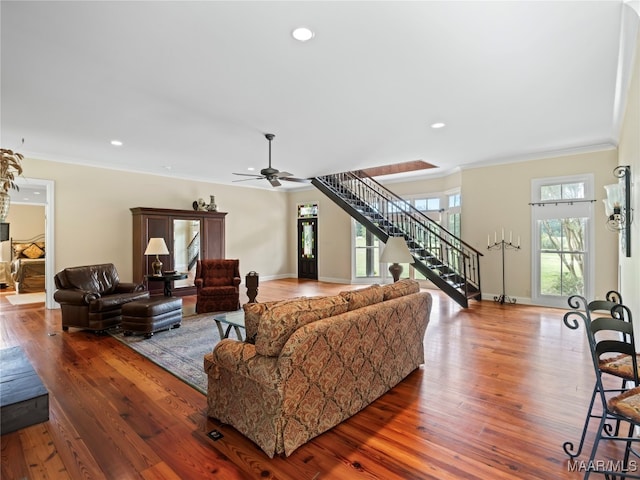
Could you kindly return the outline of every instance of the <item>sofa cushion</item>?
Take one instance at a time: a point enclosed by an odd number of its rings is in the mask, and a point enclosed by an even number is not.
[[[248,303],[243,305],[246,336],[245,342],[255,344],[255,342],[261,317],[269,309],[270,309],[276,305],[297,301],[307,297],[301,296],[303,297],[296,297],[291,299],[272,301],[257,303]]]
[[[257,354],[269,356],[278,356],[290,336],[299,328],[309,323],[346,312],[348,308],[348,302],[342,295],[322,297],[307,298],[276,305],[266,309],[259,322],[255,345]]]
[[[392,284],[385,285],[382,287],[384,294],[383,299],[384,301],[419,292],[420,291],[420,287],[418,282],[414,280],[410,279],[404,279]]]
[[[340,295],[344,297],[348,302],[348,312],[357,309],[383,301],[384,292],[380,285],[375,284],[368,287],[356,290],[340,292]]]

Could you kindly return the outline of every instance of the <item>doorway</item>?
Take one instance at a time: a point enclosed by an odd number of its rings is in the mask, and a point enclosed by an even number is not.
[[[305,219],[298,219],[298,278],[312,279],[317,280],[318,276],[317,245],[317,218],[309,218]]]
[[[45,265],[45,308],[50,309],[58,308],[53,298],[55,287],[54,277],[55,273],[55,248],[54,225],[54,181],[41,179],[18,177],[15,182],[19,186],[22,191],[29,190],[29,191],[38,190],[42,192],[37,201],[32,198],[26,200],[16,199],[16,203],[40,205],[44,205],[44,213],[45,221],[44,230],[46,250]],[[12,202],[14,197],[12,194]]]

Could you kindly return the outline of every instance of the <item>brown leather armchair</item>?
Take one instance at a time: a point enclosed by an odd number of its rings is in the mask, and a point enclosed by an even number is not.
[[[103,264],[65,268],[54,276],[57,289],[53,297],[61,306],[63,331],[67,331],[70,326],[102,332],[108,328],[121,324],[122,304],[150,297],[143,284],[125,283],[120,281],[114,264]]]
[[[194,281],[197,291],[196,313],[200,313],[222,311],[232,311],[240,308],[239,295],[239,287],[241,280],[239,270],[239,260],[235,259],[206,259],[197,261],[195,280]]]

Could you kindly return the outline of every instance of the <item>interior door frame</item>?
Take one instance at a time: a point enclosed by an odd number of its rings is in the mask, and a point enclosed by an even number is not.
[[[55,197],[54,192],[54,188],[55,182],[52,180],[23,177],[18,177],[15,181],[16,185],[21,186],[40,186],[46,188],[45,202],[20,202],[20,204],[24,204],[43,205],[45,214],[45,230],[44,228],[46,253],[45,262],[45,290],[46,294],[45,301],[45,309],[52,309],[59,308],[59,305],[54,301],[53,296],[55,289],[54,274],[55,276],[55,225],[54,216],[55,208],[54,201]]]

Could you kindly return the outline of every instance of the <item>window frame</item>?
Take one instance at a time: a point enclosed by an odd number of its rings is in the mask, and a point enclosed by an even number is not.
[[[594,174],[580,174],[578,175],[541,178],[531,179],[531,297],[534,304],[553,307],[566,307],[569,295],[542,295],[541,290],[541,259],[542,247],[540,243],[540,236],[539,221],[545,219],[586,218],[584,245],[584,268],[583,273],[585,298],[593,298],[595,279],[595,222],[593,201],[589,200],[594,194]],[[565,199],[556,201],[541,199],[540,191],[542,187],[573,183],[584,183],[584,198],[578,199]],[[572,204],[571,200],[575,200]]]

